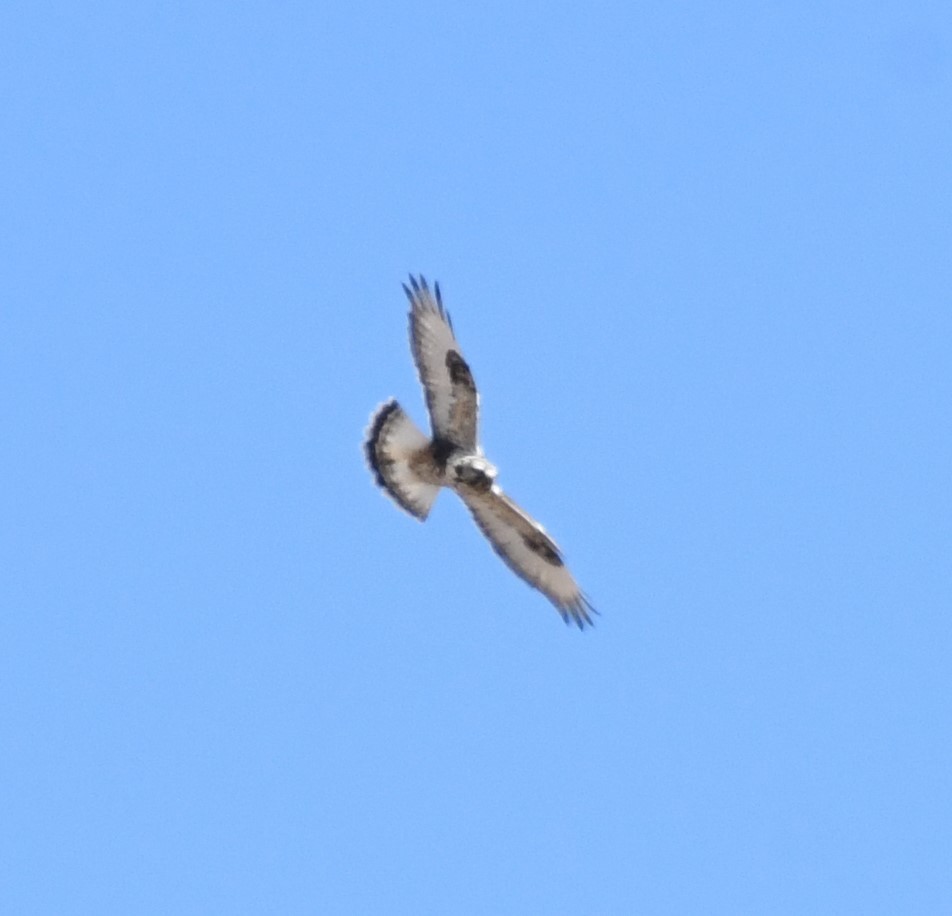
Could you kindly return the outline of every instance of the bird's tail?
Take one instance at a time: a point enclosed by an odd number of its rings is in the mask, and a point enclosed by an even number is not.
[[[439,491],[439,487],[421,480],[411,467],[410,458],[429,445],[429,439],[413,422],[396,401],[392,399],[376,409],[370,420],[364,444],[367,459],[378,484],[403,509],[421,521],[425,520]]]

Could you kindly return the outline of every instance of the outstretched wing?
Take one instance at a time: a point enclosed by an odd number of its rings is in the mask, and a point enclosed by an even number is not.
[[[403,286],[410,302],[409,324],[411,348],[425,394],[434,437],[447,440],[469,452],[475,451],[477,443],[478,395],[471,371],[463,358],[453,332],[449,316],[443,307],[439,285],[431,292],[425,279],[410,277],[410,286]]]
[[[567,622],[575,622],[581,630],[585,624],[592,625],[591,614],[596,612],[565,566],[558,547],[541,526],[516,505],[497,485],[493,484],[492,488],[484,492],[462,489],[457,491],[472,514],[476,523],[497,553],[515,573],[547,596]]]

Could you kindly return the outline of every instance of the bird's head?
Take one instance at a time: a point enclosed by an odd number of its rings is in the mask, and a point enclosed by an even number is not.
[[[498,472],[496,467],[483,457],[478,455],[468,455],[460,458],[453,464],[453,468],[456,480],[460,483],[480,491],[489,491]]]

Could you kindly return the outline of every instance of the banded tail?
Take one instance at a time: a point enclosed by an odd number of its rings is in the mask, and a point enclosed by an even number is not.
[[[403,509],[421,521],[425,521],[439,491],[439,487],[422,480],[412,467],[411,459],[429,445],[429,439],[413,422],[396,401],[392,399],[376,409],[370,421],[364,446],[368,462],[374,473],[377,484]]]

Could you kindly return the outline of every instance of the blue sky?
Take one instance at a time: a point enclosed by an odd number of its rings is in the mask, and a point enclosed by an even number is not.
[[[1,15],[0,526],[0,910],[11,913],[629,914],[952,912],[952,422],[952,16],[943,2],[756,4],[8,4]],[[369,412],[389,395],[426,419],[407,344],[403,281],[410,270],[439,280],[482,394],[484,444],[507,489],[551,530],[601,614],[595,630],[577,633],[493,556],[455,497],[444,492],[425,526],[400,513],[373,487],[359,449]]]

